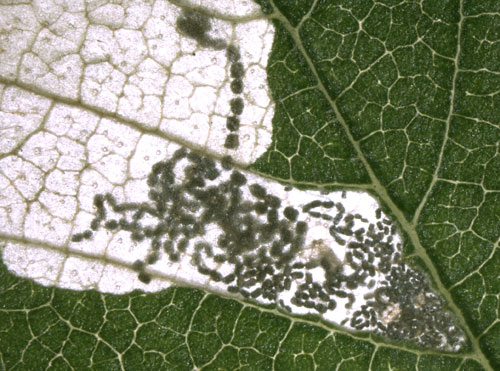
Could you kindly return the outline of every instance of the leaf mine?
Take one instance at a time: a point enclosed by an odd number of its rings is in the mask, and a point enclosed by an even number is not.
[[[348,330],[374,333],[394,342],[407,342],[438,351],[459,351],[466,346],[466,337],[440,294],[433,289],[426,274],[404,262],[403,241],[392,218],[383,211],[375,199],[364,192],[332,192],[299,189],[260,177],[246,167],[265,156],[279,168],[275,154],[285,159],[283,169],[271,175],[285,179],[321,184],[314,176],[326,169],[336,173],[335,184],[364,183],[366,176],[340,178],[356,171],[358,165],[332,109],[322,106],[315,79],[304,77],[302,60],[295,60],[296,48],[271,65],[276,71],[302,75],[282,85],[283,95],[276,98],[277,117],[289,121],[290,128],[280,127],[284,142],[271,137],[275,105],[269,92],[266,66],[275,31],[268,19],[263,19],[253,3],[216,5],[193,1],[156,2],[126,9],[116,4],[89,4],[87,9],[75,6],[71,15],[39,14],[29,5],[18,6],[15,18],[11,11],[5,16],[20,28],[8,36],[8,54],[0,43],[0,100],[2,127],[0,169],[0,232],[8,242],[1,247],[2,258],[10,271],[48,286],[123,295],[137,289],[151,294],[172,286],[190,286],[236,299],[234,303],[272,304],[285,314],[311,314]],[[358,98],[344,95],[345,108]],[[73,30],[70,37],[61,36],[68,27]],[[301,136],[294,145],[291,133]],[[354,59],[364,58],[357,48]],[[395,104],[407,104],[392,97]],[[364,89],[353,83],[349,88]]]
[[[174,273],[175,281],[241,296],[265,304],[275,304],[287,311],[298,314],[312,313],[321,315],[326,320],[357,330],[369,330],[395,340],[410,340],[426,347],[458,350],[466,340],[439,295],[433,291],[423,273],[406,265],[401,259],[402,249],[400,237],[394,233],[392,221],[379,209],[376,201],[370,195],[354,192],[335,192],[303,191],[285,186],[221,164],[207,157],[170,144],[166,160],[155,163],[147,177],[148,200],[144,202],[119,202],[111,193],[94,195],[95,215],[89,228],[72,236],[72,242],[93,244],[92,235],[107,235],[108,239],[128,238],[142,254],[127,260],[120,251],[107,251],[116,259],[121,259],[138,272],[138,280],[147,286],[155,278]]]

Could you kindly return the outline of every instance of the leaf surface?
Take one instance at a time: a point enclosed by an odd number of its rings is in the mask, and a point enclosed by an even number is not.
[[[424,350],[361,333],[352,333],[319,321],[317,317],[295,317],[267,307],[193,288],[172,287],[156,293],[133,292],[121,295],[47,287],[13,274],[2,264],[0,272],[0,361],[4,369],[253,369],[423,369],[500,369],[500,275],[500,197],[499,58],[499,6],[494,2],[452,1],[296,1],[260,1],[265,18],[272,21],[274,38],[269,60],[262,66],[262,55],[251,63],[265,67],[272,101],[259,102],[258,86],[251,90],[261,124],[252,134],[268,144],[233,153],[241,164],[252,163],[254,172],[299,186],[363,190],[375,196],[399,226],[405,239],[405,261],[426,271],[438,292],[445,298],[468,337],[468,345],[458,353]],[[119,6],[97,7],[84,15],[81,7],[58,10],[5,5],[1,27],[7,30],[0,46],[2,68],[0,78],[3,122],[15,123],[2,129],[2,194],[2,239],[20,250],[32,244],[44,251],[67,241],[60,231],[73,228],[71,200],[84,185],[102,190],[134,174],[144,178],[155,161],[157,140],[171,140],[200,150],[199,137],[161,125],[163,115],[189,125],[184,109],[169,117],[167,92],[162,91],[162,54],[169,51],[162,43],[154,18],[163,4],[157,1],[155,9],[143,3],[124,12]],[[213,19],[245,26],[245,13],[212,10]],[[23,230],[28,215],[58,214],[62,221],[48,225],[43,217],[30,222],[40,229]],[[78,177],[89,164],[108,179],[96,185]],[[228,152],[220,145],[205,144],[201,151],[217,158]],[[220,143],[225,129],[214,121],[206,127]],[[192,100],[190,109],[204,113],[203,100]],[[43,264],[34,253],[25,270]],[[229,111],[227,96],[222,95],[221,118]],[[115,157],[106,153],[107,145],[121,148]],[[207,83],[203,74],[192,77],[200,87]],[[270,130],[265,127],[272,113],[272,141],[268,147]],[[73,121],[70,131],[62,131],[64,119]],[[66,206],[51,211],[55,199]],[[63,250],[55,267],[68,259]],[[180,63],[179,77],[196,72],[183,70]],[[98,132],[104,120],[110,132]],[[58,273],[37,271],[42,278]],[[57,136],[73,139],[61,145]],[[143,156],[134,165],[134,152]],[[89,215],[93,212],[90,198],[87,202]],[[249,12],[257,21],[262,16]],[[212,91],[200,90],[200,97]],[[87,269],[99,269],[91,262]],[[222,71],[220,84],[227,80]]]

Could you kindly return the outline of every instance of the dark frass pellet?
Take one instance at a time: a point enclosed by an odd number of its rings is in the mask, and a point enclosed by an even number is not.
[[[274,273],[274,269],[272,265],[267,265],[264,269],[264,270],[267,274],[272,275]],[[279,281],[281,281],[283,277],[281,276],[283,275],[278,275],[274,277],[279,278]]]
[[[263,202],[258,202],[254,204],[254,208],[257,214],[262,214],[266,213],[268,208],[266,204]]]
[[[249,267],[253,266],[255,261],[256,257],[251,255],[246,255],[248,256],[244,256],[243,260],[243,264],[248,267]]]
[[[210,277],[213,281],[218,282],[222,280],[223,278],[223,276],[218,272],[214,270],[211,270],[209,274]]]
[[[283,247],[281,243],[277,241],[274,241],[271,247],[270,253],[272,257],[280,257],[283,251]]]
[[[244,69],[243,64],[239,62],[236,62],[231,65],[230,70],[231,77],[236,79],[241,78],[243,77],[244,73]]]
[[[180,148],[174,152],[173,157],[172,155],[172,160],[178,160],[183,158],[187,156],[188,152],[188,150],[184,147],[182,147]]]
[[[360,228],[354,231],[355,236],[356,235],[361,235],[365,233],[367,231],[363,228]]]
[[[318,200],[315,200],[303,206],[302,211],[304,212],[308,212],[312,209],[318,207],[322,205],[322,201]]]
[[[304,268],[305,264],[301,262],[296,262],[298,263],[294,263],[292,266],[292,268],[300,269]]]
[[[346,241],[336,234],[333,236],[337,244],[342,245],[340,246],[344,246],[346,243]]]
[[[326,313],[327,309],[327,308],[324,304],[318,303],[320,304],[316,304],[315,309],[320,313],[322,313],[320,314]]]
[[[292,272],[291,275],[292,278],[295,279],[300,279],[304,277],[304,273],[302,272]]]
[[[239,97],[238,97],[230,100],[230,104],[231,112],[235,115],[241,115],[243,111],[244,107],[244,103],[242,99]]]
[[[234,149],[238,147],[239,145],[239,136],[236,134],[229,134],[226,138],[224,145],[225,148],[230,149]]]
[[[136,260],[132,265],[132,269],[136,271],[140,271],[142,270],[144,266],[144,262],[140,260]]]
[[[226,50],[226,55],[230,62],[234,63],[240,60],[241,56],[240,51],[238,47],[232,44],[228,46]]]
[[[108,221],[104,224],[105,228],[109,230],[113,230],[117,228],[118,228],[118,222],[116,220],[112,219]]]
[[[149,238],[153,237],[154,233],[154,230],[152,228],[148,227],[147,227],[143,229],[143,234],[144,232],[145,237]]]
[[[146,264],[155,264],[159,259],[159,254],[157,252],[153,252],[148,255],[146,259]]]
[[[280,238],[284,244],[288,244],[292,242],[293,236],[293,235],[292,231],[287,228],[284,228],[280,229]]]
[[[202,157],[201,162],[204,168],[214,168],[216,166],[215,161],[208,157]]]
[[[231,170],[233,165],[232,157],[228,155],[221,157],[221,165],[224,170]]]
[[[218,254],[213,257],[214,261],[214,262],[218,263],[222,263],[226,261],[227,259],[226,255],[222,254]]]
[[[101,221],[97,218],[95,218],[91,221],[90,226],[90,230],[91,228],[94,232],[95,231],[98,229],[100,222]]]
[[[250,292],[244,289],[240,289],[240,293],[246,298],[248,298],[250,296]]]
[[[249,279],[245,281],[244,281],[242,286],[245,287],[250,287],[254,286],[257,282],[257,279],[255,278],[251,278]]]
[[[262,289],[260,288],[259,288],[255,289],[255,290],[251,292],[250,296],[255,299],[256,298],[261,295],[262,291]]]
[[[146,284],[149,284],[151,281],[151,276],[144,272],[140,272],[138,276],[138,279],[142,282]]]
[[[247,179],[246,178],[243,174],[237,171],[233,171],[233,172],[230,177],[230,179],[231,183],[239,187],[245,184],[246,184]]]
[[[143,234],[138,231],[133,231],[130,237],[132,241],[142,242],[145,238],[144,234]]]
[[[335,295],[341,298],[346,298],[348,295],[345,291],[341,290],[336,290]]]
[[[337,209],[340,214],[344,214],[345,213],[345,209],[342,203],[336,203],[336,205],[335,205]]]
[[[71,239],[72,242],[81,242],[84,238],[82,234],[78,233],[76,234],[74,234]]]
[[[104,220],[106,217],[106,211],[104,207],[97,210],[96,220],[97,218],[100,221]]]
[[[104,197],[104,198],[113,208],[116,204],[116,200],[114,196],[110,193],[106,193]]]
[[[304,235],[307,231],[307,223],[303,222],[304,221],[300,221],[296,223],[296,233],[300,235]]]
[[[330,299],[330,298],[327,294],[322,291],[321,290],[318,294],[320,299],[326,302]]]
[[[188,244],[188,240],[184,238],[177,243],[177,249],[182,252],[184,252],[186,249]]]
[[[276,209],[270,209],[268,212],[267,216],[267,220],[271,225],[275,225],[278,221],[278,213]]]
[[[209,275],[211,272],[211,270],[205,266],[201,265],[198,265],[198,269],[197,267],[199,273],[205,275]]]
[[[183,34],[193,39],[202,44],[207,41],[207,33],[211,28],[210,20],[207,16],[199,12],[192,10],[184,10],[180,16],[177,19],[176,25],[178,30]]]
[[[104,205],[104,196],[100,194],[98,194],[94,196],[93,203],[95,207],[99,209],[103,207]]]
[[[223,278],[223,282],[226,284],[228,284],[234,281],[235,280],[235,276],[234,274],[230,274],[228,275]]]
[[[345,285],[347,289],[353,290],[357,288],[358,286],[358,285],[357,281],[353,278],[348,277],[346,281],[345,280]]]
[[[240,126],[240,121],[238,117],[234,116],[231,116],[227,118],[226,123],[226,128],[231,131],[238,131]]]
[[[178,262],[180,259],[180,257],[178,253],[176,252],[174,252],[169,254],[169,259],[173,262]]]
[[[230,84],[231,91],[235,94],[241,94],[243,91],[243,81],[240,79],[234,79]]]
[[[151,169],[151,173],[150,176],[156,176],[161,173],[162,170],[165,164],[164,162],[158,162],[154,164]]]
[[[315,303],[312,301],[309,300],[305,302],[304,305],[306,308],[310,308],[311,309],[315,307]]]
[[[313,286],[313,288],[310,288],[308,292],[309,292],[309,294],[312,299],[316,299],[318,297],[318,293],[317,288],[316,290]]]
[[[202,41],[202,45],[206,47],[209,47],[215,50],[221,50],[226,48],[227,44],[227,42],[223,39],[212,39],[214,38],[207,37],[206,39]]]
[[[255,197],[260,199],[264,199],[265,198],[267,193],[265,189],[266,188],[264,188],[258,184],[253,184],[249,186],[249,190],[251,194]]]
[[[82,237],[85,239],[90,239],[92,236],[92,231],[88,230],[87,230],[82,233]]]
[[[336,307],[336,301],[332,300],[329,301],[327,306],[328,310],[334,310]]]
[[[163,242],[163,248],[166,253],[170,253],[173,252],[173,241],[169,240],[167,240]]]
[[[266,203],[272,208],[279,208],[281,205],[281,201],[278,197],[271,195],[267,195],[265,198]]]

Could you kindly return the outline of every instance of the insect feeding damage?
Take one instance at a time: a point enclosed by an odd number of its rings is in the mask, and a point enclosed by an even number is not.
[[[227,117],[226,128],[231,132],[226,137],[224,144],[225,149],[236,150],[239,146],[240,142],[238,132],[240,125],[240,120],[239,116],[242,114],[244,107],[244,101],[240,96],[243,92],[243,87],[244,66],[240,61],[241,57],[241,53],[238,47],[232,44],[228,44],[225,40],[218,38],[212,38],[208,33],[212,28],[209,17],[198,11],[190,9],[188,10],[183,10],[176,23],[177,28],[181,34],[193,39],[202,47],[217,50],[226,49],[226,56],[230,64],[230,74],[232,78],[230,86],[231,90],[234,94],[234,98],[230,100],[231,115]]]
[[[219,162],[181,147],[169,158],[154,165],[147,179],[149,202],[119,202],[110,194],[94,196],[96,215],[88,230],[73,235],[72,241],[76,243],[93,236],[96,231],[106,230],[110,233],[129,233],[132,241],[149,245],[147,254],[132,265],[142,282],[149,283],[154,274],[170,264],[179,267],[178,272],[184,272],[195,282],[209,282],[208,285],[264,303],[273,303],[293,313],[316,313],[331,321],[359,330],[370,330],[394,340],[409,340],[428,347],[456,350],[464,344],[465,338],[446,308],[444,301],[431,288],[427,278],[423,273],[406,265],[401,259],[402,247],[398,236],[392,233],[392,222],[379,209],[354,213],[356,203],[375,202],[370,196],[354,193],[303,191],[285,186],[233,168],[230,156]]]
[[[402,247],[391,221],[378,209],[369,217],[359,212],[354,212],[349,204],[354,197],[346,192],[332,194],[291,189],[232,168],[230,157],[226,157],[219,163],[199,154],[181,148],[169,158],[154,165],[147,181],[149,188],[149,202],[118,203],[111,194],[97,195],[94,202],[97,212],[89,229],[72,236],[75,243],[92,238],[94,232],[106,229],[110,233],[129,233],[133,242],[149,245],[147,254],[132,265],[143,283],[149,283],[163,265],[178,266],[177,273],[185,271],[194,282],[208,282],[207,286],[225,290],[262,303],[273,303],[293,313],[316,313],[326,319],[357,330],[369,330],[395,340],[413,341],[423,346],[457,351],[464,343],[465,337],[446,310],[444,301],[432,290],[424,273],[407,266],[402,259]],[[243,93],[245,69],[238,46],[211,36],[212,26],[208,16],[194,10],[184,10],[175,23],[180,34],[195,40],[203,48],[226,51],[233,96],[229,102],[230,112],[226,122],[227,134],[224,147],[230,150],[238,149],[240,120],[244,107]]]

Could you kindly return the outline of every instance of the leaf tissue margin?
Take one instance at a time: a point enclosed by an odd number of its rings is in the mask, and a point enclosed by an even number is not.
[[[481,286],[483,286],[484,287],[484,283],[478,282],[477,281],[477,276],[481,276],[481,274],[489,274],[486,276],[492,277],[492,269],[496,267],[498,267],[498,259],[488,259],[491,255],[492,253],[488,254],[488,251],[492,251],[493,246],[498,245],[498,244],[499,243],[494,241],[495,237],[496,237],[498,242],[498,238],[498,237],[494,231],[493,227],[497,226],[495,224],[491,225],[488,228],[488,222],[486,221],[493,220],[493,224],[495,220],[490,217],[496,215],[495,212],[494,205],[498,204],[497,199],[494,192],[493,196],[489,196],[491,197],[487,200],[493,202],[483,203],[486,204],[484,205],[489,204],[490,209],[486,208],[482,209],[480,213],[480,215],[482,219],[478,218],[481,222],[474,222],[475,228],[484,228],[480,231],[482,231],[481,236],[486,235],[490,238],[490,240],[485,242],[486,248],[485,246],[486,253],[484,257],[482,258],[483,262],[487,259],[489,264],[481,264],[482,262],[478,264],[477,262],[475,263],[477,266],[481,266],[481,271],[475,275],[474,274],[475,279],[473,283],[468,283],[469,287],[472,287],[472,289],[464,290],[456,290],[452,291],[452,295],[454,292],[459,294],[455,295],[453,297],[462,295],[465,293],[474,291],[475,292],[480,292]],[[458,192],[455,189],[451,190],[446,189],[441,192],[442,188],[436,190],[436,194],[443,198],[443,199],[447,201],[451,197],[445,197],[451,195],[457,198],[457,201],[453,201],[458,203],[457,204],[459,209],[464,209],[470,207],[467,203],[469,201],[466,190],[463,190],[459,189]],[[494,156],[492,161],[490,161],[492,157],[486,153],[482,156],[486,156],[487,160],[482,160],[485,165],[482,167],[488,167],[489,171],[493,166],[493,171],[495,168],[496,164],[498,164],[498,160],[497,162],[498,155],[492,155]],[[434,241],[439,241],[443,240],[442,232],[441,230],[436,232],[437,236],[437,237],[434,235],[430,235],[428,243],[430,247]],[[498,128],[495,132],[495,127],[493,127],[487,125],[492,123],[497,124],[496,120],[488,119],[486,120],[492,122],[485,122],[486,126],[487,126],[486,130],[492,130],[493,132],[494,137],[498,138]],[[493,294],[496,292],[497,288],[494,281],[492,283],[488,283],[488,286],[484,288],[487,289],[486,292],[490,294],[493,292]],[[444,262],[445,263],[441,263],[441,265],[446,266],[447,262],[451,259],[447,259],[445,254],[444,255],[440,253],[436,252],[434,253],[436,257],[436,259],[430,252],[429,254],[432,258],[437,260],[437,256],[445,256],[441,258]],[[498,346],[496,349],[495,346],[494,338],[494,334],[493,336],[488,336],[490,337],[483,336],[482,339],[487,338],[489,342],[488,344],[492,344],[493,345],[489,345],[492,350],[498,349]],[[486,314],[490,314],[491,312],[490,308],[494,308],[494,302],[492,307],[490,302],[488,305],[485,305],[481,304],[482,311],[486,313]],[[465,174],[466,172],[466,168],[464,165],[463,168],[464,168],[463,173],[458,174],[456,173],[452,175],[453,177],[453,175],[459,179],[457,180],[462,180],[462,178],[460,178],[460,175],[464,177],[469,176],[474,177],[475,174]],[[488,330],[488,333],[493,334],[491,333],[495,333],[490,331],[496,327],[494,326],[488,329],[488,326],[492,323],[494,322],[490,321],[485,323],[482,323],[482,328]],[[493,189],[498,189],[495,186],[494,179],[491,178],[491,176],[487,176],[488,181],[487,185],[491,188],[493,184]],[[456,285],[456,287],[460,287],[462,283],[454,277],[450,280],[452,281],[449,286]],[[472,157],[472,153],[477,147],[478,149],[477,144],[472,144],[464,147],[466,148],[470,148],[471,155]],[[342,337],[343,336],[338,336],[338,339],[335,339],[341,344],[344,340],[344,344],[354,340],[347,340]],[[463,120],[465,121],[464,126],[471,129],[468,130],[472,130],[472,125],[474,125],[474,122],[469,122],[471,121]],[[477,317],[473,310],[471,310],[471,314],[469,315],[473,318],[467,320],[471,321],[478,321]],[[461,279],[463,283],[468,282],[474,280],[470,280],[462,278],[463,277],[468,277],[466,273],[465,275],[462,275]],[[441,276],[441,277],[445,275],[446,273],[441,272],[439,268],[441,266],[438,264],[436,264],[436,268],[437,268]],[[498,140],[497,138],[496,143],[493,139],[492,144],[490,144],[490,148],[492,145],[493,147],[498,146]],[[422,357],[420,361],[419,366],[423,367],[426,363],[422,360],[426,357]],[[451,153],[459,152],[459,149],[455,148],[456,146],[451,148],[450,147],[449,151],[456,151]],[[489,300],[495,302],[495,294],[494,296],[490,295],[487,297],[492,299]],[[463,366],[461,367],[465,367],[465,365],[469,365],[472,361],[467,361],[461,365]],[[450,215],[445,215],[442,220],[447,220],[452,219],[448,216]],[[473,303],[481,302],[481,298],[477,297]],[[424,228],[423,232],[418,231],[423,235],[429,232]],[[479,11],[474,10],[478,14],[485,11],[484,9],[480,9]],[[478,116],[470,115],[473,117],[482,117],[477,113],[479,112],[472,112]],[[477,246],[477,241],[474,241],[470,242],[473,246]],[[471,161],[474,163],[476,162],[471,159],[468,159],[467,154],[463,155],[464,156],[469,160],[467,161]],[[376,356],[378,357],[380,353],[381,354],[385,352],[391,352],[389,351],[385,351],[384,349],[384,352],[378,352]],[[464,246],[467,243],[466,236],[463,240]],[[466,304],[466,303],[469,298],[468,297],[466,301],[463,297],[462,299],[464,304]],[[458,136],[462,135],[459,130],[455,134]],[[495,355],[492,351],[488,354],[492,357]],[[458,269],[453,269],[451,273],[455,273]],[[98,300],[96,301],[102,300],[97,297],[94,296],[93,298]],[[118,305],[117,308],[123,308],[123,306]],[[467,140],[463,138],[462,139],[459,143],[465,141],[463,140]],[[477,203],[471,205],[475,206],[480,205]],[[440,210],[436,210],[442,212],[440,213],[444,214],[444,211]],[[449,235],[445,235],[447,241],[448,239]],[[445,176],[443,176],[443,179],[449,179]],[[466,195],[462,197],[462,195],[465,191]],[[474,268],[468,268],[471,270],[475,270],[475,266]],[[487,227],[482,227],[485,223]],[[442,277],[443,282],[447,282]],[[474,154],[476,157],[480,154]],[[297,14],[293,17],[297,18]],[[479,143],[479,145],[483,145],[483,143]],[[475,179],[474,178],[473,182],[478,180]],[[434,225],[434,221],[430,224]],[[480,125],[484,125],[481,123],[477,124]],[[434,214],[431,212],[427,213],[430,214]],[[439,219],[437,223],[441,222]],[[448,287],[448,284],[445,283],[447,287]],[[493,10],[497,11],[497,8]],[[495,174],[494,170],[492,174]],[[457,194],[456,194],[452,192],[457,192]],[[428,244],[424,244],[425,247]],[[453,247],[454,246],[449,247],[452,249]],[[99,308],[99,305],[95,306]],[[464,306],[465,309],[468,306]],[[444,267],[442,270],[445,271]],[[354,9],[358,11],[360,10],[356,9]],[[429,207],[430,207],[434,205],[430,205]],[[441,232],[441,235],[438,233]],[[472,108],[468,108],[469,110]],[[495,117],[493,114],[493,118]],[[455,263],[453,264],[457,264],[459,263]],[[497,300],[496,302],[498,302],[498,298]],[[355,11],[352,12],[356,13]],[[79,321],[74,320],[77,322]],[[450,171],[449,168],[448,171]],[[431,199],[431,197],[428,198]],[[424,213],[421,214],[424,215]],[[462,241],[459,242],[462,243]],[[493,256],[496,257],[496,255]],[[476,316],[476,318],[473,317]],[[289,332],[292,333],[292,331]],[[450,132],[451,134],[451,129]],[[456,283],[459,282],[458,284]],[[110,322],[111,324],[111,319]]]

